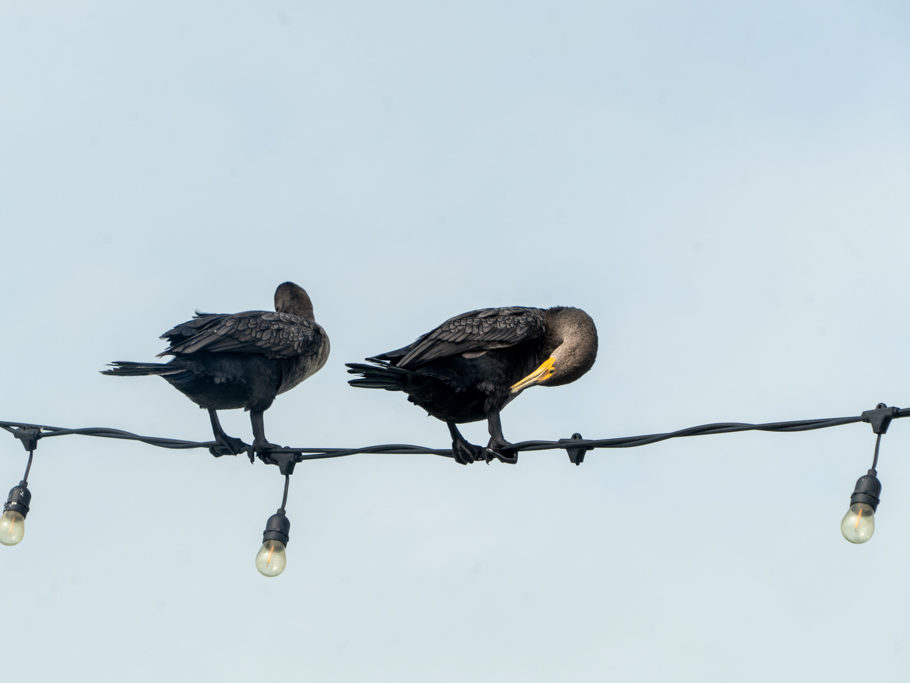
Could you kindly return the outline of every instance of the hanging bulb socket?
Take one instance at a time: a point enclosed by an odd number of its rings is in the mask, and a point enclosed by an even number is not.
[[[285,514],[283,507],[268,519],[263,535],[263,542],[255,560],[255,564],[258,571],[266,577],[275,577],[283,572],[287,564],[286,545],[289,539],[290,522]]]
[[[877,476],[876,470],[870,469],[866,474],[862,476],[857,480],[855,488],[850,500],[851,505],[856,504],[867,504],[875,511],[880,501],[881,483]]]
[[[866,543],[874,535],[875,523],[874,518],[881,490],[881,484],[876,475],[876,470],[872,468],[864,475],[858,479],[853,493],[850,500],[850,505],[841,522],[841,533],[848,542],[856,544]]]
[[[0,515],[0,544],[7,546],[17,545],[23,538],[25,531],[24,521],[29,509],[31,494],[27,487],[27,482],[23,480],[10,490],[7,502],[3,505],[3,511]]]
[[[27,516],[29,509],[31,494],[27,486],[27,482],[23,480],[9,491],[7,502],[3,505],[3,512],[9,511],[21,514],[23,518]]]
[[[857,480],[848,510],[841,521],[841,533],[848,542],[861,545],[871,539],[875,529],[875,512],[880,501],[881,483],[877,476],[877,466],[882,435],[886,433],[892,418],[900,416],[900,410],[894,407],[889,407],[880,402],[874,410],[865,411],[861,416],[863,420],[870,423],[876,438],[872,465],[868,472]]]
[[[267,522],[266,527],[263,533],[263,543],[273,540],[278,541],[287,546],[289,539],[290,522],[283,509],[270,516]]]

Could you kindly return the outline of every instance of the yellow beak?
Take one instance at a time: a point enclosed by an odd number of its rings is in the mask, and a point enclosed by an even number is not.
[[[554,367],[555,359],[551,356],[544,361],[541,365],[530,374],[517,382],[510,387],[510,393],[515,394],[530,386],[541,383],[553,375],[555,371]]]

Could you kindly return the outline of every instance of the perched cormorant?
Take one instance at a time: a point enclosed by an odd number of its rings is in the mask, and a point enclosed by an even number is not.
[[[507,307],[475,310],[453,317],[419,338],[411,345],[366,359],[374,364],[348,363],[349,373],[362,375],[348,382],[354,386],[406,392],[409,400],[447,424],[453,441],[452,448],[455,459],[463,464],[482,458],[488,460],[495,456],[505,462],[515,462],[518,456],[502,453],[512,445],[502,435],[500,410],[523,390],[534,385],[553,386],[571,383],[588,371],[595,361],[598,339],[593,319],[581,309],[566,307],[544,309],[525,307]],[[486,419],[491,437],[486,450],[466,442],[455,424]]]
[[[276,396],[294,387],[320,369],[329,355],[329,340],[323,328],[315,322],[311,300],[304,289],[291,282],[284,282],[275,291],[275,311],[249,311],[232,314],[197,314],[194,318],[176,326],[162,335],[171,345],[158,356],[173,355],[173,359],[164,364],[116,361],[103,374],[126,376],[159,375],[201,407],[208,410],[217,445],[213,452],[218,455],[241,452],[245,446],[242,440],[228,436],[221,427],[216,410],[242,408],[250,411],[255,450],[264,450],[274,446],[264,436],[263,412],[270,407]]]

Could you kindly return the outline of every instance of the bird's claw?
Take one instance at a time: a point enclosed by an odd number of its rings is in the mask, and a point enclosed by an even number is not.
[[[484,457],[488,465],[493,459],[497,459],[501,462],[508,464],[517,464],[518,454],[516,453],[504,453],[490,447],[484,448]]]
[[[239,438],[227,436],[217,437],[214,445],[209,448],[209,452],[215,457],[220,457],[228,455],[234,456],[248,450],[249,446]]]
[[[469,464],[481,459],[485,459],[485,448],[471,444],[464,441],[455,441],[452,445],[452,450],[453,456],[456,462],[463,465]]]
[[[284,448],[283,446],[266,441],[258,441],[260,442],[254,441],[250,449],[251,453],[255,455],[268,455],[270,451]]]
[[[455,461],[464,465],[482,460],[488,464],[495,459],[504,463],[513,464],[517,464],[517,453],[510,453],[504,450],[501,446],[502,450],[489,446],[485,447],[478,446],[462,441],[463,442],[455,441],[452,446],[452,450]]]

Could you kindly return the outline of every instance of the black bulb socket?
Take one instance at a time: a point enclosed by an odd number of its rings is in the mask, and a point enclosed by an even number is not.
[[[263,543],[272,540],[278,540],[286,546],[289,540],[290,521],[286,516],[283,510],[279,510],[268,519],[263,535]]]
[[[850,500],[851,505],[859,503],[866,503],[875,511],[880,501],[881,483],[877,477],[875,470],[870,469],[867,474],[863,475],[857,480],[855,488]]]
[[[31,494],[25,481],[20,481],[19,485],[12,488],[9,492],[7,501],[3,507],[3,511],[11,511],[18,512],[25,518],[28,513]]]

